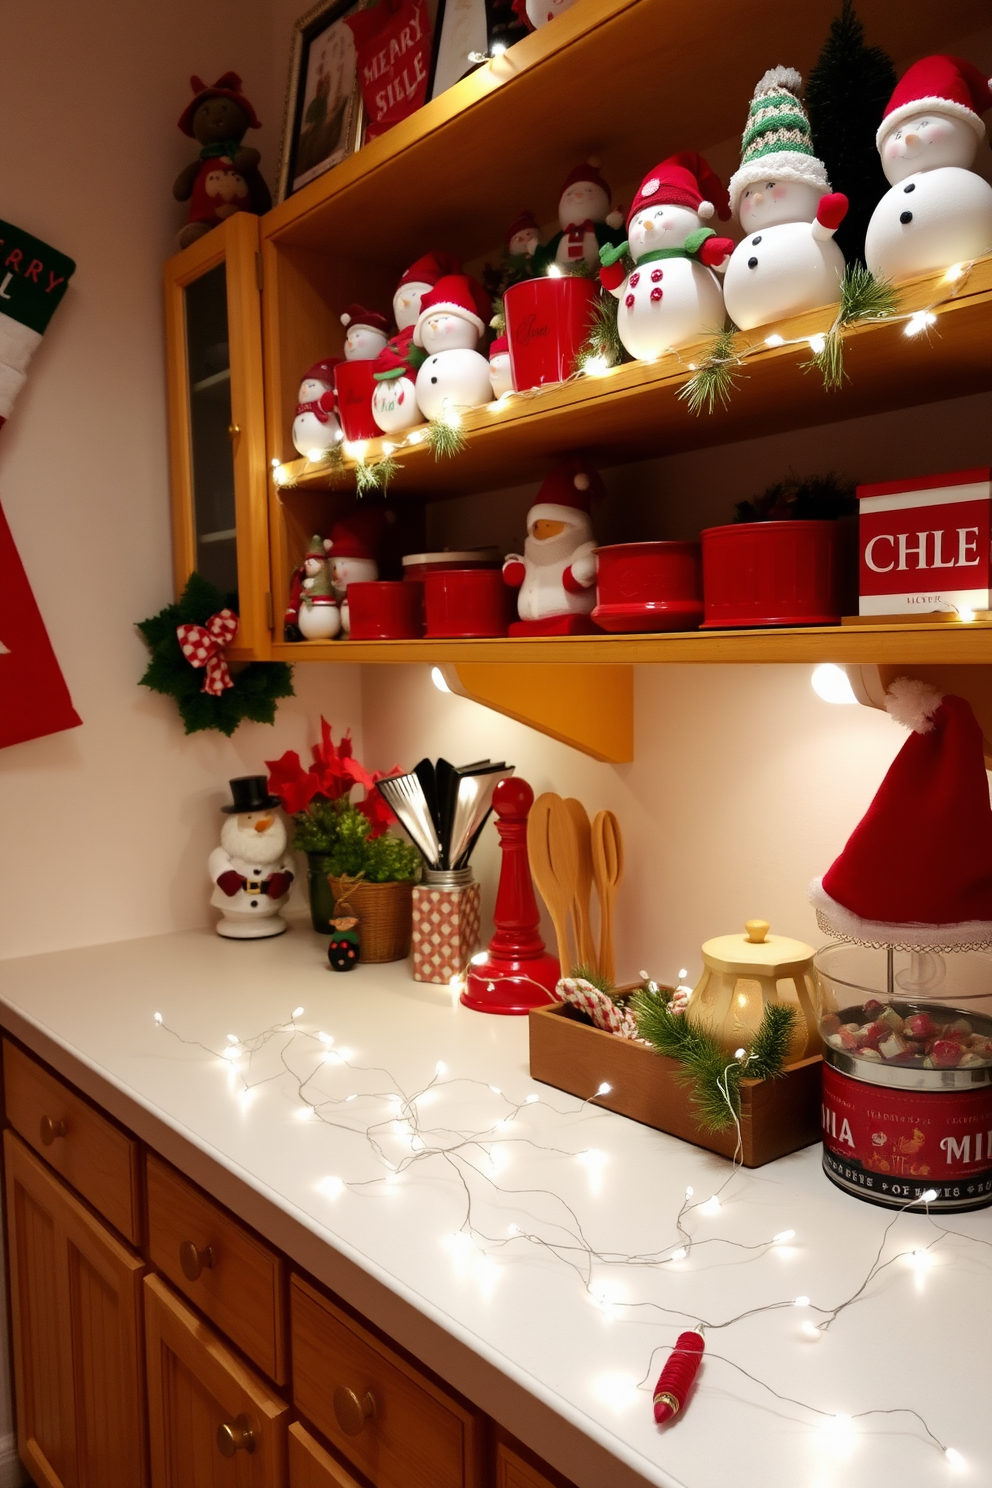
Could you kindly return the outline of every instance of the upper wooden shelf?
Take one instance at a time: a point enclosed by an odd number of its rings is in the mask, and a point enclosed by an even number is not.
[[[903,321],[856,326],[844,336],[848,380],[838,392],[825,392],[819,372],[802,370],[811,355],[807,339],[827,330],[835,317],[833,306],[740,335],[741,348],[757,347],[741,370],[728,406],[695,416],[677,394],[708,345],[705,341],[650,363],[632,362],[613,369],[465,412],[461,419],[467,447],[455,458],[437,461],[424,444],[404,448],[395,455],[401,467],[389,490],[436,498],[511,485],[542,477],[553,458],[581,449],[600,464],[612,464],[955,397],[992,387],[992,256],[977,262],[966,277],[929,276],[899,287],[899,313],[935,308],[937,320],[926,332],[909,338]],[[330,484],[327,468],[296,459],[282,467],[291,485],[280,493],[292,500],[292,487],[317,488]],[[365,458],[373,461],[382,455],[382,440],[369,441]],[[764,340],[775,333],[798,344],[768,347]]]

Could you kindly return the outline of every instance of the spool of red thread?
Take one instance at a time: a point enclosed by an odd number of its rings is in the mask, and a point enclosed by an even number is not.
[[[664,1424],[678,1414],[681,1410],[701,1364],[705,1346],[703,1336],[697,1331],[686,1331],[679,1335],[672,1354],[660,1374],[653,1393],[654,1416],[657,1424]]]

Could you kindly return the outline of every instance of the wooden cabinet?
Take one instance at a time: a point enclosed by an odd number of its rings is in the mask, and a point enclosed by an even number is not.
[[[11,1131],[4,1133],[8,1251],[10,1272],[18,1451],[40,1488],[103,1488],[147,1485],[141,1283],[146,1266],[80,1203]]]
[[[148,1276],[145,1281],[145,1312],[152,1488],[284,1488],[287,1474],[287,1406],[158,1277]]]
[[[302,1425],[295,1423],[289,1429],[289,1476],[290,1488],[362,1488],[357,1480],[330,1455]]]
[[[548,1476],[545,1471],[537,1467],[528,1454],[527,1458],[506,1442],[501,1440],[497,1443],[495,1488],[569,1488],[563,1479],[556,1474]]]

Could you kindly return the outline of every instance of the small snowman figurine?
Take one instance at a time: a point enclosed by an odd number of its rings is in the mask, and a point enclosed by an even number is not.
[[[535,30],[570,9],[576,0],[514,0],[513,11],[529,30]]]
[[[312,588],[318,574],[327,567],[327,555],[324,540],[318,535],[313,535],[301,564],[293,572],[290,583],[290,597],[284,615],[284,632],[286,641],[298,641],[301,637],[299,625],[299,613],[303,594]]]
[[[634,358],[650,359],[699,337],[707,330],[718,331],[725,321],[721,287],[712,269],[720,267],[734,248],[731,239],[718,237],[705,223],[715,214],[724,219],[730,216],[726,190],[703,158],[692,151],[667,158],[643,179],[628,215],[628,242],[601,250],[600,281],[618,299],[617,328],[621,343]],[[635,268],[626,278],[620,261],[626,250],[634,260]]]
[[[311,541],[303,564],[304,574],[300,586],[296,624],[304,640],[326,640],[336,638],[342,629],[341,615],[333,585],[333,580],[325,541],[315,535]]]
[[[848,211],[848,200],[842,193],[832,193],[824,165],[813,153],[809,124],[799,98],[803,77],[791,68],[775,67],[764,75],[754,91],[742,144],[742,161],[729,186],[732,209],[737,212],[745,237],[734,250],[725,272],[724,295],[727,312],[740,329],[749,329],[838,301],[846,262],[833,237]]]
[[[416,390],[418,404],[425,418],[434,419],[458,409],[480,406],[493,400],[488,361],[477,349],[484,334],[491,311],[491,303],[481,283],[465,274],[443,277],[425,299],[414,333],[414,343],[425,351],[426,356],[417,373]]]
[[[527,513],[527,534],[523,555],[509,554],[503,564],[503,582],[519,591],[517,602],[519,620],[510,625],[510,635],[566,635],[595,633],[598,628],[589,617],[596,601],[596,545],[589,513],[590,496],[605,494],[598,473],[585,462],[573,458],[551,472],[539,490],[537,502]]]
[[[498,399],[505,393],[513,390],[513,379],[510,361],[508,337],[504,334],[493,341],[489,351],[490,378],[494,398]]]
[[[583,262],[590,268],[598,268],[600,249],[605,246],[616,246],[623,241],[623,214],[619,211],[611,211],[611,190],[594,162],[586,162],[575,167],[566,178],[561,188],[558,212],[560,230],[542,250],[541,259],[547,264],[555,264],[561,269],[573,268]]]
[[[514,259],[532,259],[540,245],[540,230],[533,212],[526,209],[514,219],[507,231],[507,254]]]
[[[386,434],[401,432],[421,422],[422,418],[416,399],[415,383],[417,370],[424,359],[424,352],[413,344],[413,331],[409,328],[390,340],[373,365],[373,378],[375,387],[372,398],[372,415],[379,428]]]
[[[334,369],[340,358],[327,358],[313,364],[305,374],[299,388],[296,412],[292,428],[292,441],[299,454],[308,459],[319,458],[322,453],[342,440],[343,435],[335,412],[336,398],[334,390]]]
[[[388,325],[385,317],[358,304],[353,304],[339,317],[346,330],[344,349],[344,359],[349,362],[375,360],[387,343]]]
[[[972,64],[954,56],[934,55],[915,63],[897,84],[876,136],[884,174],[892,186],[877,205],[870,221],[865,244],[866,263],[871,272],[897,282],[966,262],[992,251],[992,186],[970,168],[986,131],[980,115],[992,108],[990,80]]]
[[[208,870],[214,885],[210,903],[222,911],[222,917],[215,927],[217,934],[234,939],[272,937],[283,933],[288,927],[280,912],[288,897],[294,877],[293,855],[288,851],[286,827],[279,811],[279,797],[268,794],[265,775],[234,778],[230,783],[233,804],[220,808],[228,818],[222,829],[220,845],[209,855]]]
[[[393,296],[393,314],[397,329],[401,332],[415,325],[422,307],[422,299],[445,275],[460,274],[462,270],[460,261],[450,254],[440,251],[427,253],[415,261],[404,273]]]
[[[345,638],[350,634],[350,619],[347,601],[347,590],[350,583],[372,581],[378,579],[378,566],[375,552],[383,521],[382,513],[377,509],[369,508],[339,519],[332,527],[331,535],[325,544],[330,554],[330,571],[333,591],[339,603],[342,631]]]

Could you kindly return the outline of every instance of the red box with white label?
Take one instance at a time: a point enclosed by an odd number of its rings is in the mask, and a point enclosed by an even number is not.
[[[860,616],[992,610],[992,549],[990,545],[990,518],[992,514],[992,471],[987,467],[859,487]]]

